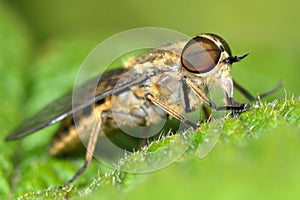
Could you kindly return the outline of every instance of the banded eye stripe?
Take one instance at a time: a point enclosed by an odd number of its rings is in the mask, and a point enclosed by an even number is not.
[[[209,33],[210,34],[206,34],[210,36],[215,40],[221,43],[220,47],[222,52],[225,51],[229,54],[230,58],[232,55],[232,53],[230,48],[228,44],[224,39],[219,36],[215,34]]]

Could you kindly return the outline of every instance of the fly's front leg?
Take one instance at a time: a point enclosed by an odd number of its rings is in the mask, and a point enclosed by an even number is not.
[[[99,134],[101,130],[102,121],[103,117],[103,113],[101,112],[96,118],[91,134],[89,138],[86,154],[84,165],[79,169],[76,173],[63,187],[64,188],[66,188],[70,186],[79,176],[85,172],[88,167],[89,167],[93,157],[94,152],[98,138]]]
[[[190,88],[188,84],[187,85],[186,80],[187,79],[183,78],[181,80],[181,86],[183,94],[183,104],[185,112],[190,112],[192,111],[190,103],[190,98],[189,100],[188,93]],[[203,104],[202,107],[206,121],[209,122],[211,119],[211,113],[208,107],[206,106],[208,105]]]
[[[219,110],[223,109],[224,110],[229,110],[231,111],[230,115],[233,117],[238,116],[242,113],[247,111],[248,109],[249,111],[250,105],[246,103],[239,103],[237,102],[231,97],[226,96],[226,98],[227,106],[222,107],[218,107]]]
[[[250,105],[246,103],[238,103],[231,97],[226,96],[227,105],[225,106],[217,106],[212,100],[208,98],[206,94],[200,89],[190,80],[187,77],[185,80],[187,84],[191,87],[200,98],[214,110],[216,111],[220,111],[229,110],[233,112],[231,114],[234,116],[238,115],[250,109]]]
[[[243,95],[251,102],[258,101],[258,100],[267,96],[275,92],[281,88],[282,86],[282,82],[278,82],[280,83],[275,87],[272,89],[268,91],[258,95],[258,97],[255,97],[253,96],[244,88],[234,80],[233,81],[234,87],[239,91],[240,91],[242,95]]]
[[[145,93],[145,98],[153,103],[162,109],[167,113],[180,121],[190,126],[195,130],[197,130],[199,127],[194,123],[185,118],[185,117],[176,111],[171,108],[163,102],[153,96],[152,94],[148,93],[146,95]]]

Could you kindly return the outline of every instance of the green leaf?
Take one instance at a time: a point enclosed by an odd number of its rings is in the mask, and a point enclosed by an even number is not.
[[[121,162],[119,169],[124,165],[139,168],[148,162],[152,162],[163,157],[166,150],[171,154],[177,151],[176,146],[169,147],[175,142],[184,144],[189,143],[188,149],[179,160],[172,165],[156,172],[141,174],[134,174],[108,169],[97,176],[93,167],[81,178],[90,176],[85,183],[81,180],[67,191],[62,191],[54,188],[42,189],[53,183],[59,184],[59,180],[54,178],[56,174],[67,179],[72,176],[72,173],[82,165],[78,164],[72,168],[69,161],[58,163],[50,158],[45,159],[34,156],[28,156],[26,163],[21,164],[28,166],[36,160],[40,164],[35,164],[33,169],[29,171],[23,168],[27,175],[23,177],[23,181],[26,185],[35,180],[37,184],[33,184],[27,189],[32,188],[36,190],[23,195],[24,199],[37,198],[60,198],[66,195],[70,197],[92,195],[90,199],[97,198],[114,198],[131,199],[147,197],[156,198],[166,198],[181,199],[185,197],[189,199],[195,199],[200,197],[191,195],[200,189],[203,191],[199,195],[204,198],[212,198],[231,197],[235,199],[242,198],[250,199],[259,196],[284,196],[297,187],[297,179],[300,174],[296,173],[300,163],[297,158],[297,154],[300,150],[299,141],[299,129],[295,129],[299,124],[299,115],[300,101],[296,99],[287,99],[257,106],[244,113],[238,118],[218,119],[224,123],[221,129],[213,132],[220,135],[218,142],[209,154],[203,159],[198,158],[198,149],[205,143],[205,139],[210,128],[215,126],[211,126],[212,122],[202,124],[203,128],[199,131],[189,131],[185,133],[187,140],[183,142],[181,137],[177,135],[170,135],[155,141],[146,148],[124,158],[127,162]],[[154,157],[142,157],[147,153],[155,151]],[[281,188],[281,192],[274,192],[272,187]],[[288,180],[292,184],[285,185]],[[35,175],[40,178],[32,179]],[[41,178],[45,173],[47,177]],[[98,164],[94,160],[93,165]],[[261,117],[268,115],[265,119]],[[175,190],[171,188],[181,188]],[[268,181],[272,180],[272,184]]]

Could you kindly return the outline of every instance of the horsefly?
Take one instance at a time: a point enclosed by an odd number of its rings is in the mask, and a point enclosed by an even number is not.
[[[89,81],[78,88],[83,91],[96,93],[93,99],[82,98],[82,102],[72,106],[72,93],[67,94],[48,105],[24,122],[6,137],[7,141],[20,139],[46,127],[61,121],[63,122],[55,135],[49,148],[49,153],[55,156],[70,154],[82,146],[83,139],[87,144],[85,163],[77,172],[63,187],[67,187],[75,181],[90,165],[97,143],[97,139],[101,140],[103,135],[115,137],[121,126],[130,127],[138,125],[146,127],[163,119],[175,118],[184,124],[196,130],[199,128],[196,121],[191,120],[182,114],[198,110],[202,107],[214,111],[230,111],[232,116],[237,116],[250,108],[249,103],[239,103],[233,99],[233,93],[234,87],[251,102],[255,101],[272,93],[279,88],[281,84],[269,91],[255,97],[233,80],[230,74],[233,63],[238,62],[245,58],[249,53],[239,56],[233,56],[228,44],[220,37],[214,34],[200,34],[188,41],[181,41],[167,44],[143,54],[130,59],[125,63],[123,68],[116,69],[103,74],[97,85],[96,90],[93,90]],[[208,95],[209,89],[215,85],[220,88],[224,97],[224,105],[218,106]],[[75,129],[74,118],[75,114],[79,120],[79,124]]]

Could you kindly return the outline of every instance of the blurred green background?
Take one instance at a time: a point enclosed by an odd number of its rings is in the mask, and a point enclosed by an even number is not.
[[[243,2],[235,0],[223,1],[177,1],[161,1],[157,0],[147,1],[111,1],[81,0],[77,1],[55,0],[49,1],[27,0],[17,0],[7,1],[1,0],[0,5],[0,128],[1,135],[0,148],[1,153],[0,196],[8,198],[38,189],[44,189],[59,183],[53,176],[41,183],[34,181],[40,177],[47,177],[47,163],[50,157],[46,155],[46,147],[55,128],[47,129],[18,143],[3,143],[4,136],[23,119],[71,88],[77,71],[82,61],[97,44],[112,35],[132,28],[152,26],[173,29],[191,36],[204,32],[211,32],[221,35],[229,44],[234,54],[240,55],[251,50],[250,56],[234,66],[232,74],[235,79],[254,94],[268,90],[282,80],[286,88],[269,99],[299,96],[300,91],[299,82],[300,50],[299,2],[295,0],[277,1],[266,0],[266,1],[255,0]],[[223,156],[221,147],[205,162],[196,159],[185,165],[173,166],[151,175],[137,184],[132,182],[135,187],[128,187],[128,198],[135,199],[148,196],[178,199],[206,198],[225,199],[234,199],[258,197],[267,198],[296,197],[295,191],[299,173],[295,166],[300,166],[296,156],[284,156],[288,154],[299,155],[299,138],[293,139],[299,130],[281,128],[272,137],[284,138],[284,143],[280,143],[275,139],[263,139],[248,149],[242,149],[240,153],[226,147]],[[44,162],[44,172],[30,172],[31,163],[24,166],[18,162],[25,162]],[[76,166],[69,164],[66,177],[70,177],[81,162],[74,161]],[[265,154],[263,149],[270,144],[274,145]],[[54,175],[62,165],[55,163]],[[289,137],[281,136],[282,132],[290,132]],[[95,167],[90,174],[97,172]],[[16,175],[19,179],[11,180]],[[15,167],[14,174],[10,174]],[[37,177],[32,180],[32,175]],[[22,182],[22,178],[28,180]],[[288,149],[292,145],[292,150]]]

